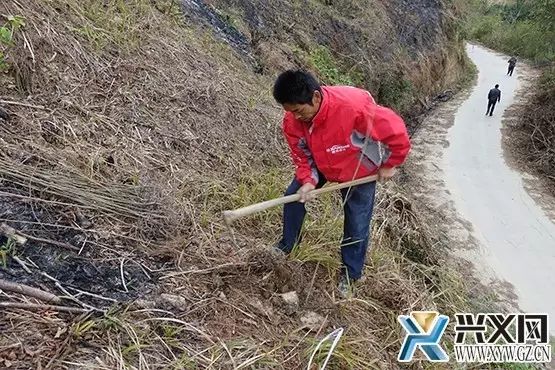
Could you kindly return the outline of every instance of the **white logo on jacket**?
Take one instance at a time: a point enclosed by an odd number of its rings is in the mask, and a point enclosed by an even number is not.
[[[350,146],[349,144],[345,145],[334,145],[331,147],[326,149],[326,152],[334,154],[347,150]]]

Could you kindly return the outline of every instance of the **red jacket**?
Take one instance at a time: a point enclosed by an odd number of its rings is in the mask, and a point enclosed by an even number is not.
[[[288,142],[296,169],[296,178],[303,184],[309,182],[316,185],[318,181],[318,169],[328,181],[343,182],[367,176],[376,173],[379,167],[394,167],[403,163],[410,149],[410,143],[406,128],[402,118],[390,109],[377,105],[371,95],[367,91],[351,87],[336,86],[338,87],[322,87],[323,100],[319,111],[310,123],[297,120],[291,112],[286,112],[283,122],[283,131]]]

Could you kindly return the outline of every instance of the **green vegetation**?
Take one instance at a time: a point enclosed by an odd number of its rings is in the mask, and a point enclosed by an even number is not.
[[[310,52],[310,62],[317,71],[323,80],[325,82],[332,85],[347,85],[352,86],[361,84],[362,77],[354,71],[345,71],[341,68],[328,48],[324,46],[318,46]]]
[[[473,0],[468,3],[468,16],[466,26],[466,33],[469,38],[479,41],[490,47],[495,48],[510,54],[520,56],[541,63],[555,61],[555,0],[545,0],[541,1],[521,0],[506,4],[491,4],[485,0]]]
[[[7,21],[0,29],[0,72],[7,70],[9,66],[5,55],[7,48],[14,45],[14,35],[16,31],[25,26],[24,18],[20,16],[7,15]]]
[[[71,29],[86,39],[97,50],[103,50],[111,45],[115,45],[126,51],[135,50],[139,45],[141,40],[147,37],[147,33],[157,25],[151,23],[153,11],[157,10],[168,15],[175,20],[180,17],[179,4],[174,0],[159,0],[151,2],[143,0],[124,1],[120,0],[111,0],[100,2],[89,0],[78,2],[70,0],[62,0],[71,10],[81,16],[78,21],[80,25]]]
[[[198,195],[203,205],[198,218],[202,226],[207,226],[211,223],[221,219],[221,209],[235,209],[282,196],[291,174],[280,168],[270,168],[263,172],[245,168],[238,173],[237,179],[233,181],[229,180],[220,182],[213,181],[207,185],[205,191]],[[280,217],[281,211],[278,206],[265,212],[261,212],[250,217],[238,220],[236,224],[253,231],[260,237],[260,229],[272,235],[276,235],[279,228],[274,221]],[[191,196],[188,189],[184,189],[183,194],[186,198]]]
[[[338,257],[338,245],[340,244],[343,232],[343,213],[341,207],[342,202],[339,194],[333,193],[320,196],[319,201],[308,204],[308,212],[303,230],[303,239],[301,243],[295,247],[291,255],[291,258],[305,263],[308,262],[318,263],[327,270],[328,274],[333,275],[340,269],[340,261]]]
[[[413,102],[414,90],[411,82],[405,79],[402,72],[390,73],[384,76],[382,79],[381,85],[378,91],[377,100],[382,104],[393,107],[395,109],[402,112],[407,111],[410,106]]]
[[[6,268],[7,262],[7,257],[15,254],[16,248],[16,244],[14,240],[10,238],[4,243],[5,244],[0,245],[0,265],[4,268]]]
[[[73,30],[84,37],[97,49],[103,49],[111,43],[131,48],[137,45],[141,32],[145,32],[139,26],[139,21],[150,8],[144,1],[140,0],[131,1],[129,5],[125,2],[116,0],[112,0],[104,3],[100,3],[93,1],[86,1],[79,3],[71,2],[72,6],[78,6],[82,8],[78,12],[85,15],[82,26]]]

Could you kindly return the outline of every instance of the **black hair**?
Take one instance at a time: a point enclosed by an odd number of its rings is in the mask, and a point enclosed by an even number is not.
[[[495,88],[499,88],[499,84],[497,84],[496,83]]]
[[[279,75],[276,80],[273,89],[273,95],[276,101],[281,104],[308,104],[312,105],[312,99],[315,91],[321,91],[320,85],[313,75],[305,71],[299,70],[287,70]]]

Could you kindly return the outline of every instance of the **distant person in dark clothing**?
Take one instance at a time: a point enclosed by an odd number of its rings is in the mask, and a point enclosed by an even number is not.
[[[489,91],[488,96],[488,106],[486,114],[492,116],[496,103],[500,101],[501,95],[501,91],[499,90],[499,86],[497,83],[494,88]]]
[[[512,75],[517,62],[517,59],[515,57],[511,57],[509,61],[508,62],[509,65],[507,75],[513,76]]]

